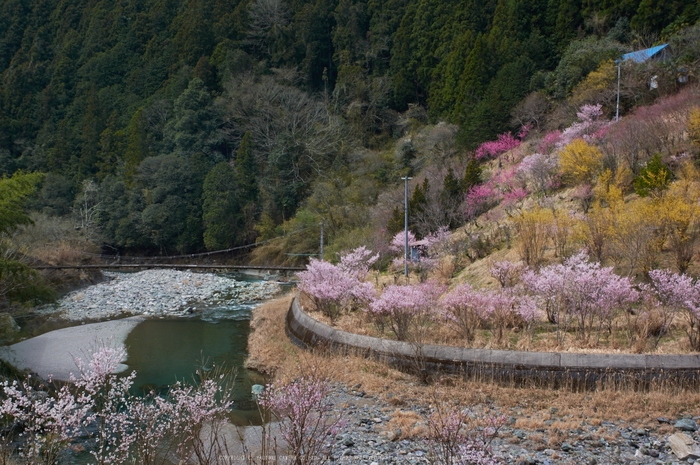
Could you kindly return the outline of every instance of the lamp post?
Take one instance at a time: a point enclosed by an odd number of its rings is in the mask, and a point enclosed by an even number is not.
[[[401,178],[401,179],[405,180],[405,251],[404,255],[405,267],[405,276],[408,280],[408,260],[409,256],[408,239],[408,190],[407,186],[408,180],[413,178],[406,176]]]

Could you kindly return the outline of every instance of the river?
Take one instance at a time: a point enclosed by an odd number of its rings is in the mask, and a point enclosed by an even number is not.
[[[86,352],[96,339],[114,338],[113,343],[124,343],[128,352],[123,373],[137,372],[133,387],[136,394],[152,390],[164,392],[177,380],[190,382],[203,362],[207,370],[213,364],[237,371],[234,394],[236,407],[232,414],[232,422],[243,425],[257,423],[259,419],[250,397],[251,385],[264,383],[265,379],[258,373],[243,367],[247,352],[247,340],[250,329],[251,312],[261,301],[241,300],[241,295],[250,295],[240,291],[241,282],[257,285],[263,280],[236,275],[227,276],[236,280],[236,292],[220,292],[213,301],[186,302],[186,311],[176,310],[177,316],[167,313],[156,316],[141,316],[88,324],[80,324],[54,330],[5,348],[1,357],[21,368],[27,368],[46,378],[50,373],[57,379],[68,379],[70,372],[76,373],[73,357]],[[134,293],[145,299],[153,298],[144,289],[168,288],[161,275],[125,274],[120,278],[131,279],[143,287],[139,290],[120,279],[114,280],[114,289],[107,289],[97,292],[102,300],[106,294],[111,301],[132,299]],[[183,280],[192,281],[191,275],[171,275],[167,275],[176,289]],[[82,298],[81,303],[86,308],[94,308],[95,298]],[[97,285],[81,290],[79,296],[91,296]],[[115,289],[119,286],[133,291],[123,291],[120,297]],[[74,295],[62,299],[67,302],[76,300]],[[62,308],[65,302],[59,302],[56,308]],[[154,276],[158,278],[157,282],[148,281]],[[165,297],[159,290],[161,301]],[[75,311],[75,305],[71,304],[71,311]],[[203,275],[196,278],[203,280]]]

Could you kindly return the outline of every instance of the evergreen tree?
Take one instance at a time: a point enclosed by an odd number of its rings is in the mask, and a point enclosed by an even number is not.
[[[236,243],[241,224],[240,203],[236,194],[235,173],[230,164],[221,161],[212,169],[206,177],[203,186],[203,210],[204,232],[203,237],[205,246],[209,250],[216,250],[229,248]]]

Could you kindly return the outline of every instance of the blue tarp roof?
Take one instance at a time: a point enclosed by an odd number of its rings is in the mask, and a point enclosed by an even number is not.
[[[622,57],[622,61],[630,59],[637,63],[641,63],[646,61],[653,56],[668,46],[668,44],[664,44],[658,46],[638,51],[625,54]]]

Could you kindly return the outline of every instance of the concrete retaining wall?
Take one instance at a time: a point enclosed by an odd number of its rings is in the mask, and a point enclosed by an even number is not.
[[[594,386],[600,383],[617,382],[630,382],[646,384],[657,381],[694,384],[700,381],[700,355],[590,354],[533,352],[481,349],[434,345],[421,345],[354,334],[335,329],[312,318],[303,311],[297,294],[286,316],[286,331],[291,340],[298,345],[308,348],[321,347],[346,352],[352,352],[383,360],[395,365],[420,372],[443,371],[496,380],[520,382],[532,381],[549,383],[556,386],[560,384]]]

